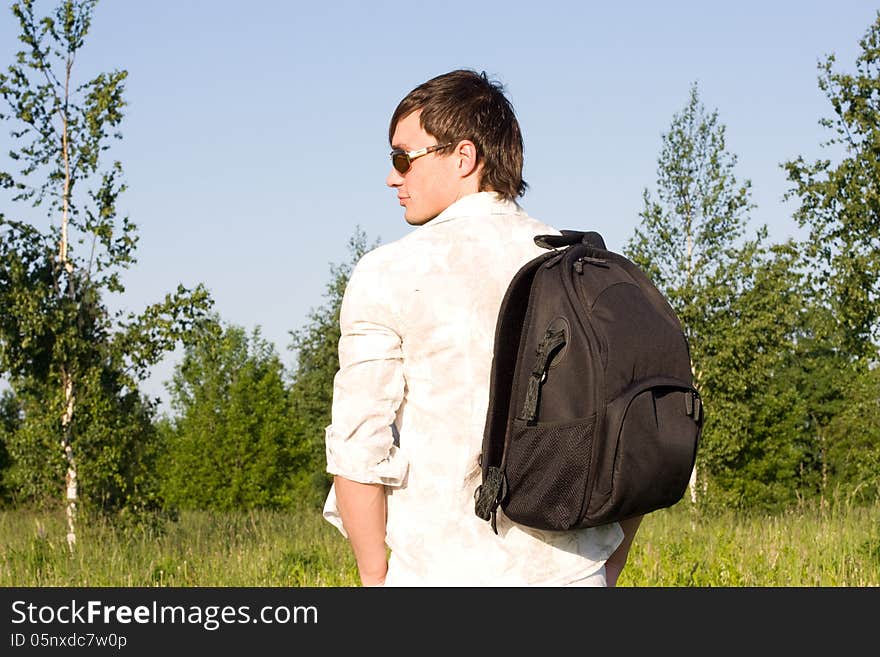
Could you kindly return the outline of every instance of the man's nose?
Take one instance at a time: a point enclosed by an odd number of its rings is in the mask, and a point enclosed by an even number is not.
[[[389,174],[386,179],[386,185],[393,188],[398,187],[402,185],[404,181],[404,177],[392,166],[391,170]]]

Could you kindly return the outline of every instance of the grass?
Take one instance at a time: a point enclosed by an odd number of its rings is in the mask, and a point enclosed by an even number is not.
[[[65,539],[66,532],[63,515],[9,511],[0,513],[0,586],[185,586],[327,587],[358,585],[357,571],[349,546],[336,529],[321,519],[319,514],[262,511],[231,513],[185,512],[160,535],[150,529],[119,531],[106,523],[84,524],[80,527],[74,554],[69,553]]]
[[[837,506],[820,510],[813,508],[787,512],[781,515],[745,516],[729,513],[714,517],[699,517],[685,504],[649,514],[640,527],[626,567],[620,577],[619,586],[716,587],[880,587],[880,502],[868,507]]]
[[[0,512],[0,586],[171,586],[342,587],[358,585],[356,567],[347,541],[316,512],[277,512],[261,511],[234,513],[185,512],[161,534],[148,530],[119,530],[102,522],[81,523],[76,551],[71,555],[66,546],[63,514],[5,511]],[[652,513],[643,522],[618,585],[624,587],[880,587],[880,502],[871,507],[806,509],[774,516],[744,516],[731,513],[709,517],[698,516],[684,504]]]

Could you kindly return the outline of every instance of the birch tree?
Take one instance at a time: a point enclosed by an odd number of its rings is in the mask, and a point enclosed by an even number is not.
[[[679,315],[689,342],[696,385],[706,396],[702,354],[706,351],[705,342],[711,336],[708,299],[723,298],[725,283],[719,275],[730,269],[725,266],[737,257],[738,242],[745,233],[749,212],[753,206],[750,200],[750,181],[738,183],[734,171],[737,157],[726,149],[726,127],[719,122],[717,111],[708,112],[700,100],[698,86],[693,83],[685,109],[674,115],[669,130],[662,137],[661,152],[658,159],[656,189],[653,194],[646,188],[643,194],[644,207],[639,216],[641,220],[626,248],[627,254],[645,269]],[[697,469],[696,465],[690,482],[691,500],[697,502]]]
[[[113,395],[130,395],[151,366],[198,322],[211,301],[203,287],[190,290],[182,286],[139,315],[111,315],[102,301],[104,294],[124,292],[120,274],[135,262],[136,225],[117,213],[117,202],[125,187],[121,162],[106,160],[112,140],[121,138],[119,127],[123,118],[126,70],[113,70],[85,80],[78,74],[77,59],[90,29],[97,0],[65,0],[46,16],[38,16],[33,0],[21,0],[10,7],[19,24],[21,48],[13,64],[0,77],[0,94],[7,105],[0,117],[12,124],[8,154],[15,171],[0,171],[0,183],[12,201],[44,211],[51,222],[48,230],[0,214],[0,371],[11,379],[13,388],[44,397],[42,407],[55,414],[55,420],[42,423],[47,432],[57,425],[56,443],[63,458],[64,496],[70,549],[76,544],[76,521],[81,494],[81,464],[76,449],[77,430],[86,431],[89,425],[75,422],[81,394],[96,378],[113,379]],[[29,421],[35,422],[40,410],[33,405]],[[53,471],[56,463],[47,453],[45,463]],[[107,497],[96,490],[93,497]]]
[[[704,397],[707,418],[690,486],[691,500],[721,506],[778,508],[792,500],[804,483],[797,476],[810,459],[810,448],[797,434],[806,411],[788,376],[794,366],[795,340],[804,333],[804,292],[797,265],[799,252],[794,242],[768,246],[766,227],[760,226],[749,236],[750,182],[736,180],[736,157],[726,146],[726,127],[720,122],[717,110],[709,112],[700,101],[697,85],[692,85],[687,105],[673,117],[669,131],[663,135],[655,192],[645,191],[641,220],[627,246],[628,255],[647,270],[680,317],[689,342],[696,385]]]

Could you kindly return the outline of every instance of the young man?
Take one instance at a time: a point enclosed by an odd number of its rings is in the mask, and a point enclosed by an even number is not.
[[[427,81],[410,92],[394,111],[389,128],[392,168],[385,184],[395,190],[407,223],[418,227],[405,237],[367,253],[356,265],[344,294],[340,316],[339,370],[335,378],[331,425],[326,428],[327,471],[336,475],[323,514],[349,538],[364,586],[437,586],[614,585],[640,520],[569,532],[539,531],[512,523],[499,508],[496,533],[474,513],[474,492],[480,481],[479,459],[487,408],[496,319],[506,288],[520,266],[543,251],[533,243],[533,236],[559,231],[530,217],[515,201],[527,188],[522,178],[523,146],[519,125],[500,84],[470,70],[456,70]]]

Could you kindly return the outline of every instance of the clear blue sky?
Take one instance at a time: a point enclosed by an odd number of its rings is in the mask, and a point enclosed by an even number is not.
[[[287,364],[292,364],[288,331],[302,326],[309,310],[321,304],[330,264],[347,260],[346,242],[357,225],[385,244],[410,232],[392,192],[383,186],[388,169],[387,122],[397,102],[414,86],[435,75],[460,67],[483,70],[505,83],[525,135],[525,177],[531,187],[521,203],[532,215],[560,228],[599,230],[611,248],[620,250],[637,224],[644,188],[653,188],[662,132],[686,102],[690,85],[698,81],[703,101],[728,127],[728,148],[739,157],[737,176],[753,181],[754,225],[767,224],[775,241],[797,233],[789,205],[781,201],[787,185],[780,163],[801,154],[811,158],[824,154],[819,145],[827,136],[817,123],[831,109],[817,86],[816,62],[833,51],[842,69],[853,71],[859,40],[874,20],[878,7],[862,0],[617,2],[494,1],[398,2],[185,1],[105,2],[98,4],[91,33],[77,65],[82,76],[119,67],[129,72],[124,138],[111,152],[122,161],[129,187],[121,207],[140,228],[139,262],[124,278],[128,292],[110,305],[136,311],[178,285],[206,284],[224,321],[249,328],[259,325]],[[0,16],[0,63],[10,61],[17,48],[16,23],[7,6]],[[157,367],[144,391],[161,397],[179,352]],[[8,129],[1,127],[0,148],[6,144]]]

